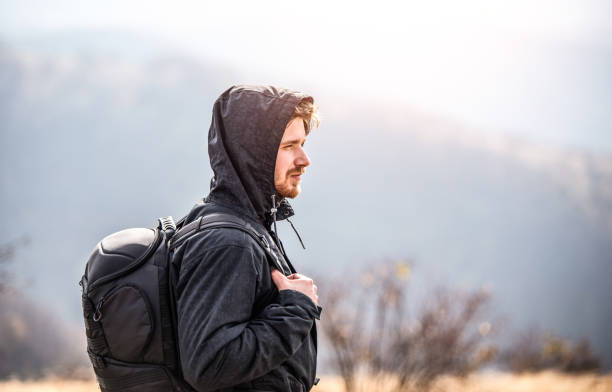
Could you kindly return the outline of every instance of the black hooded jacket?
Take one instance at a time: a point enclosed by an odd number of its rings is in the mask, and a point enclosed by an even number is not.
[[[315,381],[317,342],[315,319],[319,319],[320,309],[308,296],[293,290],[278,291],[271,278],[271,267],[262,247],[244,232],[227,227],[201,231],[178,247],[172,257],[177,308],[177,328],[182,372],[186,381],[198,391],[309,391]],[[218,212],[230,213],[245,220],[268,238],[286,276],[294,271],[280,242],[271,228],[273,221],[272,208],[277,207],[276,220],[284,219],[294,214],[289,203],[280,196],[273,185],[276,156],[284,131],[296,105],[302,100],[312,98],[299,92],[264,86],[234,86],[223,93],[215,102],[208,141],[210,161],[214,174],[209,195],[195,206],[186,218],[185,224],[207,214]]]

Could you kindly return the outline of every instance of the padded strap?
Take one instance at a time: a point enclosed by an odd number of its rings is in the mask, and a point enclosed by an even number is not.
[[[168,376],[163,368],[153,368],[145,370],[139,369],[137,373],[129,374],[123,376],[108,378],[102,377],[98,375],[97,379],[103,392],[109,392],[122,391],[136,386],[168,380]]]
[[[85,319],[85,323],[87,343],[87,350],[93,366],[98,369],[106,367],[104,361],[101,359],[103,355],[109,354],[109,349],[104,334],[101,323],[93,320],[94,309],[93,305],[87,296],[83,293],[82,300],[83,310]]]
[[[192,222],[184,226],[177,232],[174,235],[170,241],[169,248],[172,249],[178,246],[187,239],[196,233],[204,230],[216,228],[230,228],[240,230],[251,236],[263,249],[273,263],[273,266],[283,272],[282,264],[276,255],[272,250],[266,236],[255,230],[251,224],[242,219],[230,214],[220,213],[213,213],[199,218]]]
[[[107,366],[102,356],[99,355],[93,352],[89,349],[87,351],[91,362],[94,368],[94,372],[97,369],[103,369]]]

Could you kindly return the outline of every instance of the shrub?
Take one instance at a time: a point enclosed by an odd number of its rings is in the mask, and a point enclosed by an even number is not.
[[[345,390],[351,392],[358,390],[357,376],[364,375],[391,390],[400,391],[429,389],[433,381],[442,375],[466,376],[486,363],[494,359],[497,351],[495,347],[484,343],[485,337],[491,330],[491,324],[479,321],[489,295],[483,291],[466,292],[441,288],[433,292],[417,312],[411,316],[408,308],[410,271],[410,265],[405,262],[381,264],[376,270],[364,270],[359,279],[350,277],[320,283],[325,310],[322,320],[322,330],[333,351],[332,362],[344,380]]]
[[[602,359],[591,350],[589,343],[585,338],[576,343],[563,339],[551,332],[544,333],[535,327],[531,327],[518,334],[510,346],[503,352],[502,363],[513,372],[530,372],[551,369],[570,373],[600,371],[602,367]]]

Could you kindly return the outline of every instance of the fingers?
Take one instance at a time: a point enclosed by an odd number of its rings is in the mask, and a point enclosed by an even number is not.
[[[312,299],[315,304],[318,304],[318,288],[312,279],[304,275],[296,273],[286,276],[278,270],[275,269],[271,271],[271,278],[279,291],[289,289],[293,289],[306,295]]]
[[[294,273],[286,277],[289,279],[295,280],[296,279],[302,279],[310,281],[312,281],[312,279],[305,275],[298,273]]]
[[[279,290],[283,287],[285,286],[285,282],[287,279],[284,274],[279,271],[275,269],[271,271],[271,276],[274,283],[277,287]]]

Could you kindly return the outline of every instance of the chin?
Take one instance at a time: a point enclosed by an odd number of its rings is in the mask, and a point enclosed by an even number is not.
[[[279,190],[279,192],[283,197],[292,199],[296,197],[300,194],[301,190],[301,187],[297,186],[293,187],[285,188],[281,190]]]

